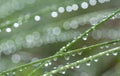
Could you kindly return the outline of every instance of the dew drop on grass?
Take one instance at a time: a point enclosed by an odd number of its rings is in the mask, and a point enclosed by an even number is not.
[[[67,71],[62,71],[61,74],[65,74],[66,72]]]
[[[59,27],[55,27],[52,29],[52,33],[55,35],[60,35],[61,31],[61,28]]]
[[[48,76],[54,76],[52,74]]]
[[[13,30],[10,28],[6,28],[6,32],[11,32]]]
[[[111,54],[107,53],[106,56],[109,56]]]
[[[102,4],[103,2],[104,4],[105,0],[98,0],[98,2]]]
[[[115,56],[119,55],[118,54],[118,52],[111,53]]]
[[[88,34],[87,34],[82,38],[85,42],[87,40]]]
[[[82,52],[78,52],[78,55],[82,55]]]
[[[74,4],[73,3],[72,8],[73,11],[77,11],[79,8],[80,7],[76,4]]]
[[[56,12],[52,12],[51,15],[51,17],[56,18],[58,15],[58,13]]]
[[[17,73],[15,72],[11,73],[14,75]]]
[[[67,62],[66,65],[67,63],[67,65],[71,63]]]
[[[66,30],[69,30],[70,28],[69,24],[71,23],[69,21],[65,21],[63,24],[63,28]]]
[[[24,70],[22,69],[18,70],[21,72]]]
[[[15,23],[12,25],[16,28],[20,27],[19,26],[19,23]]]
[[[107,45],[104,47],[109,48],[109,46]]]
[[[113,43],[113,45],[116,45],[118,43]]]
[[[58,10],[59,13],[64,13],[65,10],[64,7],[59,7]]]
[[[91,66],[91,63],[89,62],[85,64],[87,65],[85,66]]]
[[[87,39],[87,37],[83,37],[83,40],[86,41]]]
[[[66,9],[67,12],[72,12],[72,7],[71,6],[67,6]]]
[[[18,54],[13,54],[11,58],[12,62],[15,63],[19,63],[21,59],[20,55]]]
[[[27,67],[24,67],[24,69],[27,69]]]
[[[100,49],[104,49],[103,45],[102,47],[101,45]]]
[[[52,65],[52,62],[49,61],[48,64],[51,65]]]
[[[117,17],[114,16],[110,19],[114,19],[113,20]]]
[[[55,70],[53,70],[52,73],[55,73]]]
[[[6,73],[7,76],[9,76],[9,73]]]
[[[57,61],[57,58],[54,58],[53,61]]]
[[[74,69],[74,67],[71,67],[71,69]]]
[[[70,27],[73,29],[77,29],[79,25],[78,24],[77,20],[72,20],[70,23]]]
[[[75,56],[75,54],[72,54],[72,56]]]
[[[78,66],[75,66],[75,68],[80,68],[80,65],[76,65]]]
[[[64,56],[65,60],[69,60],[70,58],[70,56],[65,56],[65,58]]]
[[[53,67],[53,69],[56,69],[58,67]]]
[[[43,74],[43,76],[48,76],[45,74]]]
[[[34,17],[35,22],[36,21],[40,21],[41,17],[37,15]]]
[[[98,59],[94,59],[94,62],[98,62]]]
[[[97,1],[95,0],[89,0],[89,4],[92,6],[95,6],[97,3]]]
[[[64,45],[60,50],[66,51],[66,49]]]
[[[70,42],[66,45],[68,47],[72,44]]]
[[[88,7],[88,3],[86,2],[82,2],[81,5],[82,10],[83,9],[87,9]]]
[[[46,62],[45,67],[48,67],[49,64],[47,63]]]

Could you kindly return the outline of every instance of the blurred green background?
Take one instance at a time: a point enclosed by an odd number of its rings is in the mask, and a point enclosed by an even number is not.
[[[92,26],[93,26],[103,18],[109,15],[113,11],[120,8],[120,0],[0,0],[0,69],[1,73],[3,71],[19,65],[24,64],[38,60],[43,58],[48,57],[54,54],[63,46],[73,39],[81,34],[86,30]],[[66,71],[66,73],[64,74],[59,73],[54,76],[119,76],[120,74],[120,63],[119,54],[118,52],[118,56],[111,55],[107,55],[99,58],[97,63],[95,62],[91,62],[91,66],[87,66],[86,63],[81,65],[80,64],[80,68],[72,68]],[[120,38],[120,14],[119,14],[109,20],[89,34],[87,38],[84,38],[72,46],[68,51],[70,50],[88,46],[91,45],[102,42],[107,41],[118,39]],[[68,61],[66,58],[62,57],[56,61],[53,62],[51,66],[44,67],[35,75],[33,76],[38,76],[47,71],[54,69],[58,66],[59,67],[74,61],[79,60],[85,57],[101,52],[114,47],[119,46],[118,42],[117,44],[113,44],[108,46],[99,47],[94,49],[87,50],[80,55],[76,54],[77,55],[72,55]],[[39,65],[34,65],[21,72],[22,71],[17,71],[15,75],[13,73],[5,76],[21,76],[25,76],[38,66]]]

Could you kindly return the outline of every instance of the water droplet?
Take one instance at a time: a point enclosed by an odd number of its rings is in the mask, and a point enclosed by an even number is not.
[[[59,27],[55,27],[52,29],[52,33],[55,35],[60,35],[61,31],[61,28]]]
[[[51,15],[54,19],[55,18],[58,16],[58,13],[56,12],[52,12]]]
[[[86,42],[87,38],[88,37],[83,37],[83,41],[84,39]]]
[[[101,46],[100,49],[103,49],[105,47]]]
[[[72,20],[70,23],[70,27],[73,29],[77,29],[79,25],[78,24],[77,20]]]
[[[83,40],[85,40],[86,42],[88,35],[87,33],[83,38]]]
[[[69,30],[70,28],[69,24],[70,26],[70,22],[66,21],[63,23],[63,27],[65,30]]]
[[[111,53],[115,56],[119,55],[118,54],[118,52]]]
[[[68,47],[72,44],[70,42],[66,45]]]
[[[75,56],[75,54],[72,54],[72,56]]]
[[[46,62],[45,67],[48,67],[49,64],[47,63]]]
[[[40,21],[41,17],[37,15],[34,17],[35,22],[36,21]]]
[[[109,56],[111,54],[107,53],[106,56]]]
[[[94,62],[98,62],[98,59],[94,59]]]
[[[78,52],[78,55],[82,55],[82,52]]]
[[[85,66],[91,66],[91,63],[89,62],[85,64],[87,65]]]
[[[19,63],[21,59],[20,55],[18,54],[13,54],[11,58],[12,62],[15,63]]]
[[[67,63],[67,65],[71,63],[67,62],[66,65]]]
[[[57,58],[54,58],[53,61],[57,61]]]
[[[11,73],[14,75],[17,73],[15,72]]]
[[[71,69],[74,69],[74,67],[71,67]]]
[[[89,4],[92,6],[95,6],[97,2],[96,0],[89,0]]]
[[[53,69],[57,69],[57,67],[53,67]]]
[[[27,67],[24,67],[24,69],[27,69]]]
[[[80,68],[80,65],[76,65],[78,66],[75,66],[75,68]]]
[[[24,70],[22,69],[18,70],[21,72]]]
[[[104,0],[98,0],[99,3],[104,3],[106,1]]]
[[[57,71],[53,70],[52,73],[55,73]]]
[[[6,75],[9,75],[9,73],[6,73]]]
[[[86,58],[83,58],[83,60],[86,60]]]
[[[54,76],[52,74],[49,76]]]
[[[109,46],[107,45],[104,47],[109,48]]]
[[[113,43],[113,45],[116,45],[118,43]]]
[[[16,28],[19,27],[19,23],[15,23],[12,25]]]
[[[86,9],[88,8],[88,3],[86,2],[82,2],[81,4],[81,8]]]
[[[67,72],[65,71],[60,72],[63,74],[64,74]]]
[[[59,13],[63,13],[65,11],[64,7],[59,7],[58,10]]]
[[[12,31],[11,28],[6,28],[6,32],[11,32]]]
[[[47,76],[47,74],[43,74],[43,76]]]
[[[65,58],[64,56],[65,60],[69,60],[70,58],[70,56],[65,56]]]
[[[72,10],[77,11],[79,7],[78,6],[77,4],[73,4],[72,6]]]
[[[52,65],[52,62],[49,61],[48,64],[51,65]]]
[[[72,7],[71,6],[67,6],[66,9],[67,12],[72,12]]]
[[[117,17],[114,16],[110,19],[114,19],[113,20]]]
[[[31,59],[31,62],[34,62],[40,59],[35,57]],[[32,66],[37,67],[39,66],[39,64],[35,64]],[[27,68],[27,67],[26,66],[26,68]]]

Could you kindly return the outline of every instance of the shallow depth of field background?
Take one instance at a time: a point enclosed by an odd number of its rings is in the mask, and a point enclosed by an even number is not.
[[[92,26],[93,26],[103,18],[108,15],[113,11],[119,8],[120,8],[120,0],[0,0],[0,72],[15,67],[19,65],[24,64],[38,60],[43,58],[48,57],[56,53],[59,49],[70,41],[84,32]],[[99,58],[95,61],[90,62],[90,66],[86,63],[83,64],[78,67],[74,67],[70,69],[66,70],[65,74],[63,73],[58,73],[53,76],[119,76],[120,74],[120,55],[118,51],[115,55],[109,54]],[[70,48],[67,51],[96,44],[101,42],[114,40],[120,38],[120,15],[117,15],[106,22],[92,32],[87,35],[89,36],[87,36],[75,44]],[[43,69],[39,70],[36,75],[37,76],[45,72],[70,63],[88,56],[93,55],[106,50],[114,47],[119,46],[119,43],[115,44],[113,44],[108,46],[104,46],[92,49],[87,50],[83,52],[73,55],[69,57],[62,57],[52,62],[52,65],[49,66],[45,65]],[[18,71],[15,75],[13,74],[5,75],[8,76],[25,76],[38,66],[39,65],[34,65],[23,71]]]

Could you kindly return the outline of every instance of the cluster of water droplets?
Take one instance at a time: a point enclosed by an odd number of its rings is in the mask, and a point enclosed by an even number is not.
[[[13,24],[13,21],[8,20],[5,22],[1,23],[1,27],[2,26],[6,27],[6,25],[12,25],[12,26],[5,28],[5,32],[9,33],[12,32],[12,29],[20,27],[21,25],[29,20],[30,16],[30,14],[26,14],[26,15],[21,16],[17,18],[14,22]],[[2,31],[0,28],[0,32],[4,31],[4,28]]]
[[[65,7],[60,6],[62,7],[58,7],[58,10],[56,11],[51,12],[51,17],[55,18],[58,17],[59,12],[60,14],[66,12],[68,12],[77,11],[79,8],[86,9],[90,6],[88,5],[95,6],[97,4],[97,0],[89,0],[89,2],[83,2],[80,4],[75,4],[69,5]],[[103,3],[108,2],[111,0],[98,0],[99,3]]]
[[[42,45],[49,44],[47,43],[52,43],[60,41],[65,41],[73,38],[74,37],[75,37],[79,35],[79,32],[71,32],[61,33],[60,34],[60,29],[57,27],[54,28],[50,31],[54,33],[52,34],[46,34],[42,36],[41,35],[40,33],[35,31],[35,32],[30,33],[32,34],[28,34],[24,36],[20,35],[16,37],[14,38],[16,39],[10,39],[6,41],[3,41],[0,45],[0,49],[1,53],[4,53],[5,55],[9,55],[23,48],[27,48],[40,47]],[[55,31],[59,30],[58,32]]]
[[[16,76],[17,73],[20,72],[18,73],[22,72],[27,69],[27,67],[23,67],[25,68],[22,68],[18,70],[8,72],[2,75],[3,76]]]
[[[62,7],[58,7],[58,10],[56,11],[51,12],[51,16],[54,18],[58,16],[58,13],[64,13],[65,11],[68,12],[76,11],[81,7],[83,9],[87,9],[89,5],[93,6],[97,4],[97,2],[102,3],[108,2],[111,0],[97,0],[99,1],[95,0],[90,0],[87,2],[83,2],[80,4],[75,4],[69,5],[65,7],[60,6]],[[27,21],[30,17],[30,14],[26,14],[25,16],[20,16],[18,19],[18,21],[13,23],[13,27],[18,28],[21,24],[22,26],[23,21]],[[74,22],[73,20],[70,24],[70,27],[74,29],[76,29],[78,26],[78,24],[76,20]],[[41,20],[41,16],[37,15],[35,15],[34,18],[35,21],[40,21]],[[4,30],[7,32],[11,32],[12,30],[12,28],[8,27]],[[9,21],[5,21],[7,22],[0,24],[2,25],[11,24],[11,22]],[[66,30],[66,26],[62,26],[65,28]],[[36,1],[31,1],[34,2]],[[2,31],[1,29],[0,32]],[[67,28],[68,30],[68,27]]]

